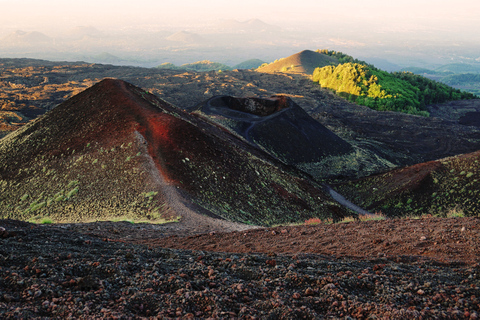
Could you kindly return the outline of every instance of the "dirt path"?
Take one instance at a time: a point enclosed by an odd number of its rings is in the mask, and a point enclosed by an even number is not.
[[[334,200],[335,200],[342,205],[348,208],[361,215],[374,216],[374,214],[354,204],[348,200],[329,186],[325,184],[323,184],[323,185]]]
[[[182,219],[177,223],[172,223],[160,225],[156,228],[162,230],[168,234],[183,234],[185,233],[192,234],[214,232],[220,232],[239,231],[253,228],[252,226],[244,224],[218,219],[199,213],[206,210],[199,207],[193,207],[194,205],[186,199],[180,193],[175,186],[167,182],[157,168],[152,158],[148,156],[144,164],[150,176],[160,188],[163,198],[166,199],[168,206]],[[144,141],[146,146],[146,141],[140,133],[136,132],[138,139]],[[147,146],[145,148],[145,155],[147,151]]]

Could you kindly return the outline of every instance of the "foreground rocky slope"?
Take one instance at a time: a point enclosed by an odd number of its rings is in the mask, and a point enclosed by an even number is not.
[[[62,318],[127,318],[131,317],[249,319],[255,318],[278,319],[301,319],[344,318],[348,316],[357,319],[378,318],[387,319],[478,319],[480,290],[479,265],[463,259],[461,254],[450,256],[456,263],[442,264],[435,260],[421,259],[406,246],[402,255],[384,257],[363,255],[364,259],[355,260],[327,255],[308,254],[308,249],[296,254],[278,255],[274,253],[288,248],[278,242],[269,254],[252,253],[223,253],[155,248],[151,246],[108,241],[104,239],[73,232],[57,226],[38,226],[12,221],[0,220],[0,295],[0,317],[6,319],[27,318],[31,319]],[[478,249],[478,237],[470,233],[478,229],[478,220],[452,219],[452,235],[464,226],[464,240],[473,241],[472,246]],[[255,244],[258,233],[271,234],[280,229],[269,229],[255,233],[249,232],[247,238]],[[322,241],[336,241],[335,228]],[[445,241],[458,242],[447,231]],[[317,227],[305,227],[305,233],[316,232]],[[294,235],[291,228],[284,228],[287,234]],[[306,239],[296,238],[307,247]],[[370,231],[375,234],[377,226],[372,225]],[[229,239],[229,234],[215,238]],[[436,226],[422,220],[425,226]],[[372,241],[372,246],[380,245]]]

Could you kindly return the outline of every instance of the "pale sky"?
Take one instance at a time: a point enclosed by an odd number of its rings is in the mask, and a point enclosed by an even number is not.
[[[54,27],[59,28],[66,26],[90,25],[100,27],[109,27],[161,24],[179,24],[200,23],[215,19],[230,18],[241,20],[257,18],[269,23],[281,24],[282,22],[289,24],[301,23],[314,26],[329,22],[333,27],[348,24],[378,23],[388,28],[389,24],[395,26],[414,23],[433,28],[468,28],[476,27],[475,33],[480,29],[480,1],[474,0],[357,0],[276,0],[272,1],[252,0],[168,0],[84,0],[80,1],[62,0],[0,0],[0,30],[23,29],[31,30]]]

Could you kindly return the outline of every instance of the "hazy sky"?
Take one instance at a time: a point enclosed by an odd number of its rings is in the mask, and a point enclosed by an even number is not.
[[[334,27],[351,24],[379,24],[386,28],[415,28],[415,24],[424,28],[445,29],[454,27],[467,30],[476,26],[475,32],[480,29],[480,0],[365,0],[361,1],[355,0],[277,0],[273,1],[251,0],[176,0],[172,1],[154,0],[84,0],[80,1],[62,0],[0,0],[0,30],[24,29],[28,30],[56,27],[87,25],[116,28],[120,26],[131,27],[149,25],[204,23],[215,19],[230,18],[241,20],[258,18],[270,23],[291,25],[300,24],[313,26],[328,23]]]

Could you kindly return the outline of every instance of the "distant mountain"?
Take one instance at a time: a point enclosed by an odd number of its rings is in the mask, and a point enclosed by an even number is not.
[[[376,57],[370,57],[368,58],[360,58],[358,59],[364,60],[370,64],[374,65],[378,68],[385,71],[392,72],[401,70],[401,66],[400,66],[385,59],[380,58]]]
[[[8,35],[2,39],[2,44],[4,45],[27,46],[25,45],[31,46],[41,44],[45,44],[52,43],[53,39],[42,33],[34,31],[30,32],[20,31],[22,30],[17,30]]]
[[[450,64],[444,65],[435,69],[435,71],[440,72],[450,72],[455,74],[464,73],[480,73],[480,64],[455,63],[454,64]]]
[[[316,67],[323,67],[329,65],[336,65],[340,62],[335,57],[331,57],[327,55],[309,50],[305,50],[288,57],[277,60],[274,62],[267,65],[261,66],[256,70],[259,72],[276,72],[299,73],[312,74]]]
[[[178,70],[181,68],[177,66],[172,63],[168,62],[164,62],[166,63],[162,63],[155,68],[162,69]]]
[[[194,33],[192,33],[185,31],[179,31],[166,38],[167,40],[176,42],[189,43],[197,43],[204,42],[204,38],[199,35]]]
[[[233,67],[233,69],[255,69],[259,67],[263,64],[265,63],[265,62],[259,59],[251,59],[246,61],[245,61],[238,64]]]
[[[405,67],[407,68],[403,68],[399,71],[406,72],[410,72],[419,75],[431,74],[432,75],[437,74],[438,72],[433,70],[424,68],[416,67]]]
[[[260,225],[300,222],[312,217],[326,217],[338,219],[347,214],[346,210],[331,199],[321,187],[301,172],[289,167],[210,121],[177,108],[139,88],[119,80],[106,79],[68,100],[41,117],[0,140],[0,217],[27,220],[37,220],[47,216],[56,221],[82,221],[111,219],[120,217],[141,220],[179,219],[193,228],[199,225],[210,225],[215,218]]]
[[[474,94],[480,98],[480,73],[463,73],[461,74],[454,74],[442,77],[441,81],[446,84],[453,87],[460,88],[465,91],[470,92]]]
[[[410,67],[402,68],[401,71],[405,71],[410,72],[421,75],[425,74],[428,75],[432,75],[447,76],[457,74],[480,73],[480,64],[455,63],[453,64],[449,64],[440,66],[434,69],[428,69],[416,67]]]
[[[474,64],[466,64],[451,64],[440,66],[434,70],[415,67],[411,67],[403,68],[402,71],[411,72],[415,74],[421,75],[429,79],[441,82],[456,89],[460,89],[480,97],[480,65]]]
[[[228,66],[221,63],[209,61],[210,60],[204,60],[202,61],[198,61],[193,63],[185,64],[181,65],[180,68],[188,70],[203,72],[206,71],[211,71],[216,70],[214,71],[225,70],[231,70],[231,67]]]

